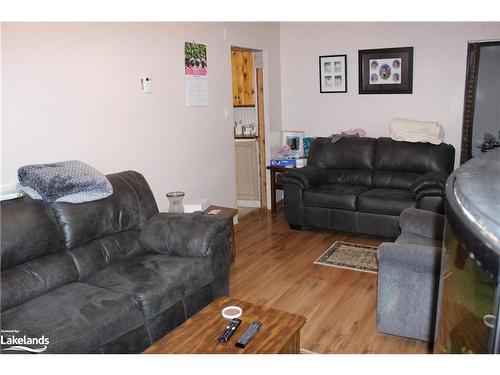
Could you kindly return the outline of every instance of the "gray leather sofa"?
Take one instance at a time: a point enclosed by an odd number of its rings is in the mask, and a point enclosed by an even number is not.
[[[1,203],[1,327],[5,342],[10,337],[46,338],[49,342],[44,353],[136,353],[142,351],[219,296],[229,294],[229,224],[226,220],[199,214],[160,214],[152,193],[144,177],[136,172],[128,171],[107,176],[115,191],[109,198],[80,204],[58,203],[48,204],[26,197]],[[2,345],[2,352],[10,353],[9,345]],[[42,350],[44,345],[34,345],[32,349]]]
[[[382,243],[378,248],[377,253],[379,262],[377,304],[377,328],[379,332],[432,342],[434,338],[441,259],[441,251],[444,227],[444,216],[436,213],[424,210],[410,208],[403,211],[400,218],[401,234],[394,243]]]
[[[328,138],[315,138],[308,157],[307,167],[291,169],[281,176],[284,187],[285,216],[292,229],[300,229],[302,226],[376,235],[395,238],[399,235],[398,221],[402,209],[413,207],[442,213],[446,179],[453,169],[454,161],[454,147],[446,144],[434,145],[427,143],[398,142],[388,138],[344,137],[335,142]]]

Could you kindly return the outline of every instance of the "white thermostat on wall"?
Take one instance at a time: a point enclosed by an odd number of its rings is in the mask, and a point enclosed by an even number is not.
[[[145,77],[141,78],[141,83],[142,91],[147,94],[152,93],[152,79],[149,77]]]

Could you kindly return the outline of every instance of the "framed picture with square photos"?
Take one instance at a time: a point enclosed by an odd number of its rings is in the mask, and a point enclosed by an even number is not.
[[[347,55],[329,55],[327,56],[320,56],[319,59],[320,87],[320,93],[347,93]]]

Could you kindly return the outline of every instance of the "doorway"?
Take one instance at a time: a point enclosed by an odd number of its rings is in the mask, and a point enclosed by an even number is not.
[[[264,67],[263,51],[253,49],[237,47],[231,47],[232,91],[233,119],[234,129],[237,201],[240,218],[257,209],[267,207],[266,180],[266,155],[265,132]]]
[[[468,44],[466,80],[464,102],[464,108],[462,140],[460,163],[464,163],[471,158],[493,149],[500,147],[500,41],[489,41],[487,42],[472,42]]]

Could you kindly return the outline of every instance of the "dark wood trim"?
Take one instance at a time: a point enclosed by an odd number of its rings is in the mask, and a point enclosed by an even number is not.
[[[480,55],[480,43],[469,43],[467,54],[467,66],[465,83],[464,106],[463,118],[462,139],[461,149],[460,164],[464,163],[471,158],[472,136],[474,115],[477,84],[478,71]]]
[[[464,105],[463,119],[462,136],[460,159],[460,164],[462,164],[469,160],[472,156],[472,145],[473,127],[475,107],[478,75],[480,60],[480,51],[482,47],[500,45],[500,42],[476,42],[468,44],[466,77],[465,82]]]

